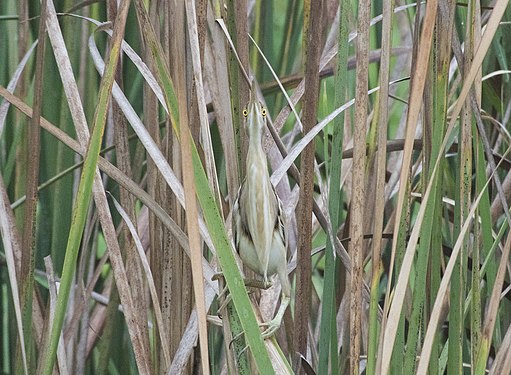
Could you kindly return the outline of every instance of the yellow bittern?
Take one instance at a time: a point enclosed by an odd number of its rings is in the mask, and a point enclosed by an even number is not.
[[[266,110],[257,99],[256,84],[252,82],[251,96],[248,104],[243,113],[245,120],[245,125],[249,140],[249,144],[246,159],[246,176],[238,192],[233,208],[233,232],[236,249],[245,265],[253,271],[263,277],[265,287],[271,285],[267,278],[277,273],[280,280],[282,289],[282,298],[279,310],[272,320],[262,325],[267,327],[263,334],[264,338],[272,336],[280,326],[284,314],[290,300],[290,285],[287,273],[287,263],[286,259],[287,247],[285,220],[281,202],[276,193],[270,181],[266,156],[261,143],[266,121]]]

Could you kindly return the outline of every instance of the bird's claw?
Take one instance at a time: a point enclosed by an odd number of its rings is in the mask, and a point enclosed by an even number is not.
[[[271,338],[280,327],[281,323],[280,319],[275,318],[268,322],[262,323],[258,325],[262,328],[266,327],[266,329],[262,332],[262,336],[263,340],[270,338]]]

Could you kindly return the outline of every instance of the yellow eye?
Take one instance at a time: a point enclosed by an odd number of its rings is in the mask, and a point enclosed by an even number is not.
[[[266,116],[267,112],[266,108],[263,107],[261,110],[261,112],[262,116]]]
[[[247,117],[248,116],[248,112],[247,109],[243,109],[243,112],[242,113],[244,117]]]

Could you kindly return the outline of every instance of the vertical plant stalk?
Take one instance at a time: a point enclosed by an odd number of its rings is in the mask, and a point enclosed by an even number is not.
[[[10,207],[7,191],[2,177],[0,177],[0,233],[5,251],[5,255],[7,266],[9,281],[11,285],[11,291],[17,329],[18,338],[21,344],[21,349],[24,367],[24,373],[28,374],[26,362],[23,322],[20,295],[16,274],[17,274],[20,260],[17,255],[21,253],[20,242],[20,236],[16,226],[14,213]]]
[[[447,366],[447,375],[454,375],[463,372],[463,356],[465,337],[464,303],[467,286],[467,274],[466,269],[468,254],[471,253],[469,247],[469,238],[465,238],[461,246],[461,250],[453,271],[449,293],[449,311],[448,348],[449,358]],[[458,168],[456,168],[456,192],[455,196],[456,204],[454,208],[454,236],[457,237],[464,221],[468,219],[468,213],[470,209],[472,177],[472,131],[473,127],[471,107],[469,98],[462,109],[460,116],[458,162]],[[474,51],[473,28],[475,26],[472,14],[474,10],[473,4],[469,4],[467,18],[463,58],[462,65],[462,73],[466,74],[469,70]],[[474,263],[472,272],[478,272],[478,263]]]
[[[27,188],[25,184],[27,178],[26,174],[27,172],[26,168],[27,162],[26,156],[28,147],[24,141],[26,138],[25,120],[20,113],[14,113],[14,120],[18,128],[17,135],[17,139],[13,142],[13,146],[17,144],[17,147],[12,147],[13,152],[10,156],[14,156],[11,160],[11,165],[14,169],[14,190],[15,196],[20,196],[25,193]],[[19,22],[17,26],[17,38],[16,47],[18,56],[24,56],[28,48],[28,44],[30,36],[30,28],[28,22]],[[28,75],[24,74],[19,77],[19,81],[16,90],[18,96],[22,98],[28,96],[29,88]],[[29,0],[22,0],[15,2],[20,19],[25,20],[29,18]],[[24,224],[22,223],[24,206],[16,212],[16,220],[19,227]],[[10,185],[9,179],[10,173],[6,179],[6,186]],[[19,359],[20,352],[16,352],[16,356]]]
[[[350,295],[350,370],[352,374],[358,374],[361,343],[361,326],[363,274],[364,241],[363,237],[364,223],[365,192],[367,117],[368,97],[367,93],[368,87],[368,60],[369,38],[369,25],[371,4],[370,0],[360,0],[358,7],[358,34],[356,46],[356,59],[357,63],[356,74],[355,119],[353,141],[353,166],[352,171],[353,175],[352,186],[350,233],[351,237],[349,250],[352,264]]]
[[[201,356],[202,374],[209,375],[209,356],[208,351],[207,328],[203,274],[202,261],[202,250],[198,225],[198,216],[191,147],[190,130],[187,121],[181,121],[184,116],[180,117],[181,143],[181,153],[183,176],[183,185],[185,193],[186,209],[186,217],[190,247],[194,292],[199,325],[199,340]],[[203,131],[207,131],[207,118],[206,107],[203,94],[204,92],[202,84],[201,63],[199,51],[199,45],[195,9],[195,0],[185,2],[190,42],[192,49],[193,71],[194,80],[196,84],[197,100],[199,107],[199,115],[202,125]],[[210,178],[216,178],[216,171],[213,169],[214,176],[210,176]]]
[[[162,226],[155,216],[150,214],[151,249],[155,245],[163,251],[151,254],[151,268],[158,277],[159,296],[162,302],[162,314],[169,331],[168,342],[160,345],[169,345],[171,359],[175,356],[184,327],[186,317],[191,313],[193,306],[193,294],[191,268],[190,262],[179,248],[178,240]],[[178,98],[179,114],[186,112],[188,97],[186,79],[189,68],[185,58],[187,54],[185,31],[185,13],[184,2],[167,2],[161,4],[151,1],[148,12],[151,23],[158,26],[158,37],[161,42],[163,51],[170,67],[170,74],[175,83]],[[176,132],[172,130],[170,120],[166,119],[166,133],[162,134],[159,124],[159,105],[150,83],[146,81],[144,85],[146,92],[144,96],[144,120],[150,130],[150,135],[155,141],[155,149],[161,148],[162,157],[167,160],[177,179],[182,179],[182,169],[181,150]],[[148,161],[148,185],[150,192],[183,230],[186,226],[184,209],[166,184],[164,174],[160,173],[154,159],[150,157]],[[153,364],[154,371],[161,374],[168,370],[160,349]],[[145,44],[144,59],[151,67],[151,72],[156,69],[152,61],[150,48]]]
[[[237,160],[245,160],[248,144],[245,137],[243,137],[241,107],[242,103],[248,102],[248,82],[244,84],[238,63],[238,58],[244,71],[248,72],[248,56],[247,29],[246,0],[239,0],[240,4],[235,0],[230,0],[226,2],[226,7],[222,7],[223,18],[227,21],[227,30],[232,39],[234,47],[228,54],[228,69],[231,98],[231,106],[235,143],[236,141]],[[244,163],[238,163],[239,175],[245,176],[245,167]],[[240,33],[242,25],[239,24],[244,24],[244,32]],[[243,41],[245,41],[245,45],[243,47]],[[241,6],[244,2],[245,6]]]
[[[297,258],[296,286],[295,335],[294,350],[307,358],[307,343],[311,296],[311,271],[312,267],[310,255],[312,248],[312,216],[314,177],[314,156],[315,147],[313,141],[302,151],[301,160],[300,191],[299,197],[297,225],[299,235],[298,239]],[[315,126],[318,103],[319,85],[319,76],[318,69],[320,54],[320,41],[322,34],[322,13],[323,1],[319,1],[311,10],[308,31],[306,35],[307,41],[305,77],[306,93],[304,97],[302,122],[306,133]]]
[[[488,226],[482,217],[486,211],[487,193],[479,184],[481,170],[479,166],[480,151],[478,133],[474,131],[471,148],[473,146],[475,176],[475,190],[474,194],[478,194],[483,189],[484,195],[479,206],[476,211],[476,217],[481,217],[481,221],[477,220],[474,223],[474,242],[471,254],[472,263],[470,296],[472,300],[470,307],[470,357],[473,368],[475,368],[477,359],[482,332],[481,321],[482,312],[481,289],[481,277],[480,256],[483,249],[483,228]],[[467,51],[470,55],[466,65],[465,71],[469,70],[475,48],[480,41],[481,33],[481,14],[480,3],[474,0],[470,0],[467,14],[466,33],[468,40],[470,40],[470,47]],[[481,107],[481,98],[482,82],[480,74],[476,80],[475,91],[479,111]],[[473,118],[469,117],[471,124],[473,124]],[[466,103],[469,108],[470,103]],[[487,223],[492,223],[490,219]]]
[[[57,285],[52,263],[51,256],[47,256],[44,258],[44,262],[47,275],[49,294],[49,316],[51,320],[54,317],[57,298]],[[58,350],[57,348],[58,367],[61,374],[68,374],[67,361],[63,338],[61,333],[61,341],[59,341]]]
[[[511,252],[511,234],[508,234],[502,253],[501,259],[490,298],[488,300],[490,301],[485,316],[485,322],[483,328],[480,344],[477,355],[475,370],[474,374],[484,374],[488,358],[492,339],[495,326],[499,312],[499,307],[501,299],[501,293],[509,257]],[[487,184],[483,187],[486,188]],[[471,214],[473,210],[469,213]]]
[[[46,33],[46,0],[43,0],[41,6],[41,14],[38,37],[39,42],[37,48],[36,59],[33,114],[28,131],[27,149],[26,199],[24,215],[20,276],[21,284],[21,297],[24,332],[24,339],[20,342],[24,371],[33,372],[32,351],[32,317],[33,301],[36,240],[36,225],[38,192],[40,149],[40,119],[42,104],[43,71]],[[18,361],[17,363],[17,372],[21,372]]]
[[[336,284],[339,276],[336,271],[336,260],[334,256],[334,245],[340,225],[339,221],[343,200],[340,183],[341,177],[342,157],[344,134],[344,113],[341,113],[333,122],[333,129],[331,163],[328,196],[329,221],[331,225],[325,251],[325,272],[319,343],[319,360],[318,373],[325,373],[329,372],[329,361],[330,363],[330,371],[334,374],[339,373],[338,352],[338,345],[336,315],[337,308],[335,299],[338,288]],[[341,0],[339,11],[340,15],[338,39],[338,50],[337,65],[335,75],[335,88],[334,107],[337,108],[346,102],[347,88],[348,42],[348,27],[349,1]]]
[[[490,251],[493,242],[492,235],[486,235],[492,231],[491,222],[489,199],[488,191],[483,189],[486,178],[486,161],[484,158],[484,152],[479,138],[476,134],[474,137],[474,145],[475,173],[476,177],[475,188],[475,195],[484,190],[484,195],[480,205],[476,211],[476,217],[482,217],[474,223],[474,235],[475,241],[472,256],[472,274],[471,283],[472,287],[471,294],[472,303],[470,304],[471,330],[471,364],[475,369],[480,347],[482,334],[481,316],[482,317],[481,281],[484,275],[482,261]],[[486,276],[487,285],[495,285]],[[496,275],[496,270],[492,270],[487,274]],[[493,267],[495,262],[490,262],[489,269]]]
[[[383,10],[381,52],[382,50],[379,74],[379,84],[380,88],[377,112],[378,127],[377,136],[378,151],[376,155],[375,200],[373,232],[374,233],[372,255],[371,296],[369,314],[368,364],[367,367],[367,374],[372,375],[376,373],[378,359],[379,323],[377,319],[380,277],[382,272],[381,255],[382,239],[384,215],[384,206],[385,202],[378,197],[384,197],[385,191],[385,187],[387,152],[387,146],[389,92],[390,58],[392,35],[392,25],[394,6],[394,0],[383,2]]]
[[[217,125],[220,131],[220,137],[223,148],[223,154],[225,161],[225,171],[227,182],[228,200],[231,206],[233,204],[239,187],[238,163],[231,108],[231,102],[227,66],[227,53],[225,41],[222,35],[222,30],[218,30],[217,24],[213,18],[214,14],[210,14],[207,19],[210,38],[206,38],[206,49],[204,67],[205,78],[211,93],[211,99],[215,112]],[[210,8],[209,13],[213,13]]]
[[[286,19],[283,25],[287,25],[286,37],[282,44],[280,56],[278,56],[279,60],[277,67],[278,76],[283,77],[288,73],[294,61],[294,57],[296,53],[298,43],[295,43],[298,39],[297,35],[300,30],[300,17],[301,9],[299,5],[303,2],[297,0],[293,0],[288,3],[286,14]],[[277,93],[274,108],[282,108],[283,93]]]
[[[429,276],[422,272],[418,272],[414,288],[414,299],[412,303],[414,307],[410,321],[406,355],[404,366],[409,371],[415,372],[417,353],[422,343],[423,332],[432,307],[432,302],[436,297],[442,270],[441,264],[443,255],[441,250],[431,252],[431,249],[440,249],[442,241],[442,236],[436,228],[437,223],[442,220],[442,192],[443,180],[439,174],[433,174],[433,165],[441,153],[440,145],[445,134],[445,127],[447,116],[447,111],[450,53],[454,22],[454,5],[439,13],[437,18],[433,38],[434,42],[430,64],[430,79],[425,97],[425,109],[427,125],[424,137],[425,142],[424,157],[424,171],[422,181],[424,195],[426,185],[432,180],[431,198],[426,208],[420,235],[424,240],[419,243],[418,259],[416,265],[417,270],[428,269]],[[438,372],[440,353],[442,349],[438,343],[438,335],[435,335],[434,350],[438,353],[432,359],[429,371]],[[442,170],[445,163],[441,162],[438,170]]]

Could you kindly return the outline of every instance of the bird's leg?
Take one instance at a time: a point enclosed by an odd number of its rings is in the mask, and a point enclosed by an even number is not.
[[[267,327],[262,333],[263,340],[269,338],[275,334],[275,333],[280,327],[282,323],[283,317],[288,306],[290,302],[290,297],[283,292],[282,297],[281,304],[277,313],[273,319],[268,322],[258,324],[261,327]],[[244,332],[242,332],[231,340],[234,341],[238,338],[244,334]]]
[[[274,318],[268,322],[260,323],[259,327],[267,327],[262,333],[263,339],[267,339],[274,335],[276,331],[280,328],[285,312],[290,302],[290,286],[285,264],[284,264],[278,272],[282,290],[281,303],[278,311]],[[261,289],[267,289],[273,284],[264,277],[264,280],[244,279],[245,285],[249,287],[255,287]],[[223,311],[231,299],[229,294],[227,294],[223,303],[219,306],[218,311]],[[242,332],[234,337],[229,345],[244,334],[244,332]],[[219,295],[219,298],[227,293],[227,287],[225,287]],[[214,280],[224,276],[220,273],[213,276]]]
[[[274,335],[276,331],[280,328],[284,314],[290,302],[290,287],[289,282],[287,278],[287,274],[284,274],[285,279],[281,275],[282,291],[281,304],[277,313],[271,321],[264,323],[259,324],[260,327],[267,327],[262,333],[263,340],[267,339]],[[234,337],[233,337],[229,344],[229,347],[237,340],[244,335],[244,330]],[[247,350],[248,346],[244,347],[239,354],[240,356]],[[269,283],[271,286],[271,282],[265,281],[259,281],[259,282],[267,285]]]
[[[285,262],[279,266],[278,274],[281,284],[282,291],[281,296],[281,304],[277,313],[274,318],[270,321],[259,325],[267,328],[262,333],[263,339],[269,338],[278,330],[281,325],[283,317],[288,306],[290,302],[291,288],[288,277],[287,272],[287,266]]]
[[[284,314],[288,306],[290,301],[290,297],[285,295],[283,292],[282,297],[281,304],[277,313],[274,318],[270,321],[259,325],[263,327],[267,327],[262,334],[263,339],[269,338],[269,337],[273,336],[276,331],[280,328]]]

